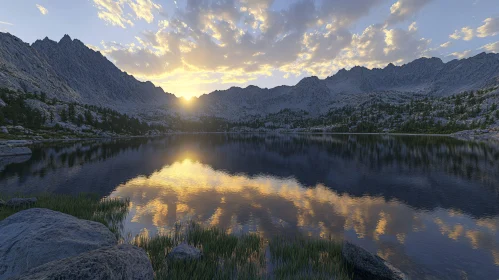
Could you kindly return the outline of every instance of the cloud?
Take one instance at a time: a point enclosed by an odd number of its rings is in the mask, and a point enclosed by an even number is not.
[[[483,21],[484,24],[476,29],[476,30],[470,27],[464,27],[460,29],[455,30],[454,33],[449,36],[452,39],[457,40],[461,39],[467,41],[472,40],[475,36],[482,38],[487,37],[494,36],[499,34],[499,18],[488,18]]]
[[[482,49],[488,52],[490,52],[499,53],[499,40],[498,42],[490,43],[483,46],[479,49]]]
[[[38,4],[36,4],[36,6],[42,15],[44,15],[48,14],[48,10],[44,7]]]
[[[391,6],[390,11],[390,15],[386,22],[389,25],[404,21],[412,17],[418,12],[426,5],[434,0],[399,0]]]
[[[125,18],[123,10],[124,1],[104,0],[93,0],[98,10],[98,17],[101,19],[114,26],[119,26],[126,29],[126,24],[133,26],[133,22],[130,20]]]
[[[473,52],[470,50],[466,50],[462,52],[454,52],[447,56],[452,56],[457,58],[460,59],[468,57]]]
[[[161,5],[155,3],[151,0],[93,0],[94,3],[98,11],[98,17],[101,19],[114,26],[118,26],[124,28],[128,26],[134,26],[133,19],[142,19],[149,23],[152,23],[154,19],[154,13],[161,12]],[[129,8],[133,14],[124,11]]]
[[[397,28],[392,29],[388,29],[378,23],[377,25],[372,25],[365,29],[362,34],[354,36],[353,41],[346,54],[343,58],[347,64],[362,65],[369,67],[377,67],[384,66],[389,63],[401,64],[420,57],[424,55],[431,41],[423,38],[419,38],[418,34],[416,30],[409,31]]]
[[[499,34],[499,17],[495,18],[488,18],[484,20],[484,25],[481,26],[477,28],[477,36],[482,38],[485,37],[494,36]]]
[[[447,42],[440,45],[440,48],[447,48],[451,46],[452,44],[452,42],[450,41]]]
[[[347,26],[353,23],[362,17],[368,15],[371,9],[383,3],[385,0],[358,0],[354,1],[336,0],[324,0],[321,5],[319,14],[321,19],[325,21],[332,21],[336,23],[336,25],[343,26]]]
[[[456,40],[463,39],[461,40],[469,41],[473,39],[474,37],[474,30],[470,27],[464,27],[459,30],[455,30],[453,34],[449,35],[449,38]]]
[[[14,24],[8,22],[0,21],[0,25],[1,24],[13,26]]]
[[[409,26],[408,30],[409,28],[409,31],[417,31],[418,29],[417,24],[418,23],[414,22]]]
[[[172,14],[158,21],[154,26],[155,30],[141,32],[136,38],[137,42],[125,44],[106,43],[102,51],[107,56],[120,68],[143,79],[154,80],[168,89],[173,85],[167,80],[183,81],[188,85],[196,83],[206,88],[210,84],[219,83],[244,84],[256,79],[278,75],[296,76],[315,75],[324,78],[340,69],[360,65],[371,67],[385,66],[390,62],[403,63],[426,54],[430,41],[420,37],[416,23],[412,23],[407,29],[388,28],[382,23],[367,27],[361,34],[354,34],[349,30],[360,18],[368,14],[370,10],[383,2],[383,0],[362,0],[362,5],[343,0],[318,1],[308,0],[300,0],[292,2],[282,10],[271,9],[274,0],[187,0],[184,7],[178,9]],[[122,4],[106,10],[125,18],[126,0]],[[145,4],[146,10],[157,8]],[[93,0],[109,3],[116,3],[108,0]],[[177,89],[185,86],[176,84]],[[179,77],[190,77],[185,79]]]
[[[161,9],[161,5],[157,4],[156,4],[151,0],[136,0],[136,2],[130,1],[129,4],[138,19],[144,19],[146,22],[151,23],[154,19],[154,17],[153,12],[158,11]]]

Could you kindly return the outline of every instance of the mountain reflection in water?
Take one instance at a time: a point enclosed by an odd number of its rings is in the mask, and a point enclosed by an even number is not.
[[[499,272],[499,149],[492,145],[478,144],[437,137],[348,136],[314,135],[310,136],[232,135],[183,135],[151,140],[141,139],[126,141],[89,142],[35,148],[32,158],[27,161],[0,166],[0,183],[2,192],[57,192],[62,193],[95,192],[116,197],[129,197],[132,203],[130,214],[125,223],[125,231],[134,234],[145,233],[152,235],[169,231],[177,221],[195,220],[204,224],[221,227],[235,233],[256,232],[268,237],[277,234],[303,234],[312,236],[345,238],[387,259],[415,279],[496,279]]]

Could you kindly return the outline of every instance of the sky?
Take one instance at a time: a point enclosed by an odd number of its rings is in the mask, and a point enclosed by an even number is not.
[[[143,81],[147,80],[180,97],[188,98],[235,86],[244,87],[251,85],[266,87],[293,85],[306,76],[325,78],[344,68],[349,69],[356,65],[381,68],[390,63],[401,65],[420,57],[439,57],[444,61],[469,57],[482,52],[499,52],[499,0],[175,0],[0,0],[0,32],[8,32],[29,43],[47,37],[57,42],[66,34],[85,43],[88,47],[101,52],[118,67]]]

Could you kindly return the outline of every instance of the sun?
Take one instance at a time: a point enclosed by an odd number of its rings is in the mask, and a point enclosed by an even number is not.
[[[193,105],[195,98],[194,98],[191,96],[184,96],[180,98],[179,97],[180,104],[185,107],[188,108],[186,107],[191,107]]]

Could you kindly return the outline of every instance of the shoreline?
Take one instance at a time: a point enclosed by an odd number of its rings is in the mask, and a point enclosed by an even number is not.
[[[432,137],[448,137],[465,141],[499,141],[499,132],[488,132],[481,134],[475,134],[471,131],[462,131],[450,134],[413,133],[393,133],[375,132],[371,133],[329,132],[309,132],[299,131],[295,132],[291,131],[252,131],[230,132],[218,132],[215,131],[211,132],[173,132],[157,135],[145,135],[101,137],[77,138],[60,138],[38,139],[0,139],[0,146],[5,145],[11,145],[17,147],[23,147],[37,144],[59,142],[97,141],[102,140],[115,140],[124,139],[147,138],[157,138],[176,135],[215,134],[256,134],[293,135],[344,135],[389,136],[409,136]]]

